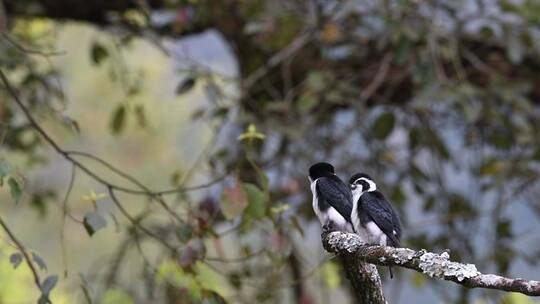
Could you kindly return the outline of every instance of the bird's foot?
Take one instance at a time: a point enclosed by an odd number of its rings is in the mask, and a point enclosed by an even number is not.
[[[333,222],[331,221],[328,222],[322,227],[324,232],[328,233],[331,232],[336,231],[336,227],[337,228]]]

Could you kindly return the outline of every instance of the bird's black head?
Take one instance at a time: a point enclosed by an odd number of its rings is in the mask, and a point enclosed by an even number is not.
[[[365,178],[369,180],[373,180],[368,174],[364,173],[355,173],[349,180],[349,184],[354,184],[354,182],[361,178]]]
[[[349,182],[351,189],[354,193],[362,193],[366,191],[373,191],[377,189],[376,185],[372,178],[368,175],[364,173],[357,173],[352,176],[349,180]]]
[[[323,162],[322,162],[314,164],[310,167],[309,172],[309,176],[312,181],[316,180],[316,179],[324,176],[328,176],[334,174],[334,168],[331,164]]]

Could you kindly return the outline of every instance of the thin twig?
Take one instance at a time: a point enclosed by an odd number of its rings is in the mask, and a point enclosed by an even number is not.
[[[110,187],[107,187],[109,195],[113,202],[124,216],[131,222],[133,226],[139,229],[145,233],[149,236],[157,240],[171,250],[175,250],[174,246],[173,246],[168,243],[162,238],[139,223],[139,221],[131,216],[123,206],[117,198],[113,188],[109,186]]]
[[[63,214],[61,223],[60,238],[61,240],[62,258],[64,270],[64,277],[67,278],[68,276],[67,261],[67,257],[65,241],[65,228],[66,218],[68,214],[68,203],[74,184],[76,176],[76,166],[72,164],[72,168],[69,182],[68,187],[63,200],[62,205],[62,210]]]
[[[38,55],[46,58],[54,56],[59,56],[67,54],[67,52],[65,51],[58,51],[44,52],[39,50],[29,49],[21,45],[12,38],[10,37],[8,33],[4,32],[2,32],[2,37],[7,41],[20,52],[29,54]]]
[[[0,218],[0,225],[10,238],[15,244],[24,257],[24,258],[32,273],[34,280],[36,286],[41,290],[41,280],[40,278],[37,270],[33,264],[29,254],[25,247],[24,246],[17,238],[10,229],[1,217]]]
[[[308,44],[315,35],[316,31],[310,28],[306,30],[293,40],[289,45],[278,52],[271,57],[267,62],[252,73],[243,81],[243,88],[249,88],[259,80],[271,70],[285,60],[289,58],[306,45]]]
[[[122,177],[131,182],[143,190],[151,199],[155,199],[169,214],[175,218],[178,222],[183,223],[184,221],[180,216],[169,207],[161,196],[162,195],[154,195],[152,191],[141,182],[134,177],[128,174],[117,168],[110,163],[96,156],[86,152],[76,151],[65,151],[69,155],[75,155],[85,157],[96,161],[104,166],[116,174]]]
[[[70,155],[73,151],[68,152],[62,149],[57,142],[53,140],[37,122],[32,115],[29,110],[24,104],[2,70],[0,70],[0,78],[14,99],[15,102],[23,112],[24,115],[32,126],[56,152],[63,156],[66,160],[72,163],[94,180],[103,185],[114,190],[137,195],[157,196],[162,195],[174,194],[196,190],[206,188],[219,182],[229,175],[230,172],[226,172],[217,178],[206,183],[194,186],[182,187],[159,191],[154,191],[140,190],[117,185],[109,181],[98,175]]]
[[[385,79],[392,59],[392,53],[388,53],[384,55],[378,70],[373,80],[362,92],[360,96],[360,103],[363,103],[369,99],[377,90],[381,85]]]

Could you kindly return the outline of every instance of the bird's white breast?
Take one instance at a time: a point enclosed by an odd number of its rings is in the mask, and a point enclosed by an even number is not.
[[[323,217],[321,210],[319,209],[317,192],[316,189],[316,185],[317,179],[313,181],[312,181],[310,186],[313,198],[312,201],[312,207],[315,213],[322,225],[326,224],[325,223],[325,219]]]
[[[366,229],[366,228],[361,225],[360,219],[358,213],[358,207],[359,199],[362,193],[363,192],[357,191],[353,191],[353,207],[351,216],[351,220],[355,230],[356,234],[360,237],[362,241],[366,243],[370,243],[369,233]]]

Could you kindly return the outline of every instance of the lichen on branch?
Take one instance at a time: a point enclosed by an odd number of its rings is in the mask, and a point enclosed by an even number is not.
[[[411,269],[434,278],[448,280],[469,288],[483,288],[517,292],[532,296],[540,296],[540,282],[518,278],[513,279],[491,274],[483,274],[477,270],[475,264],[468,264],[451,261],[448,252],[437,253],[429,252],[424,249],[417,251],[407,248],[396,248],[384,246],[370,245],[362,242],[359,236],[354,234],[335,231],[336,232],[323,233],[322,237],[323,245],[327,251],[349,257],[353,257],[360,262],[366,262],[382,266],[396,266]]]

